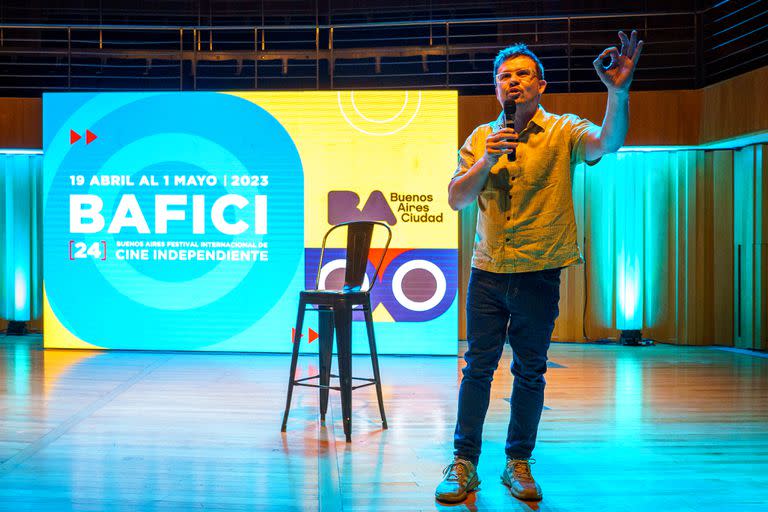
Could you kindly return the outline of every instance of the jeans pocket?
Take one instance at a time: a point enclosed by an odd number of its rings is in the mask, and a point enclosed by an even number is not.
[[[466,306],[468,310],[484,310],[488,304],[495,304],[503,293],[505,274],[499,274],[485,271],[472,266],[469,281]]]
[[[562,268],[558,267],[559,268],[546,269],[542,270],[537,273],[540,278],[545,281],[552,283],[560,284],[560,279]]]

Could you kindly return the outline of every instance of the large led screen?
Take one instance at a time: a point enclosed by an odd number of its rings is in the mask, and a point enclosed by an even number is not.
[[[457,217],[447,204],[447,184],[456,162],[457,102],[456,92],[391,91],[381,92],[330,91],[269,93],[56,93],[44,95],[44,342],[46,347],[122,349],[290,352],[300,289],[314,288],[322,237],[333,224],[360,219],[385,221],[393,232],[392,242],[371,295],[379,353],[455,354],[457,341]],[[320,271],[321,287],[327,287],[343,273],[342,239],[332,241]],[[302,340],[307,351],[316,350],[317,314],[308,311]],[[353,336],[355,353],[368,351],[363,319],[355,317]],[[371,280],[378,258],[373,257],[367,274]]]

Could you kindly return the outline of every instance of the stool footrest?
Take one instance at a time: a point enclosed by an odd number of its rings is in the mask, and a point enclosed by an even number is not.
[[[299,386],[311,387],[315,388],[324,389],[332,389],[338,391],[342,390],[340,389],[342,388],[335,386],[330,386],[318,384],[312,384],[296,382],[294,385]]]
[[[293,383],[296,384],[297,384],[301,382],[314,379],[318,379],[320,377],[319,373],[318,375],[311,376],[299,379],[293,379]]]
[[[310,384],[302,382],[295,382],[294,385],[297,386],[301,386],[317,388],[322,389],[333,389],[331,390],[341,391],[341,388],[339,386],[335,386],[316,384]],[[361,388],[373,385],[375,385],[375,382],[365,382],[367,383],[356,386],[352,386],[350,390],[355,390]]]
[[[352,380],[360,380],[375,383],[375,379],[371,378],[351,377]],[[330,374],[330,377],[335,378],[340,378],[339,376],[334,374]]]
[[[338,386],[334,386],[318,384],[309,384],[304,382],[306,381],[320,378],[320,374],[293,380],[294,385],[324,389],[331,389],[339,391],[342,389]],[[376,384],[376,380],[372,378],[351,377],[352,380],[364,381],[367,383],[356,386],[352,386],[351,389],[353,390]],[[328,375],[333,378],[338,378],[340,376],[333,374]]]

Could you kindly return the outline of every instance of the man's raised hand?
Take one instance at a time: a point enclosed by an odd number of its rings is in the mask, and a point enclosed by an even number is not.
[[[643,47],[643,40],[638,40],[637,31],[633,30],[629,39],[623,31],[619,31],[619,37],[621,41],[621,49],[614,47],[607,48],[592,62],[601,80],[609,90],[624,91],[628,91],[638,61]],[[610,57],[610,63],[605,67],[602,62],[606,57]]]

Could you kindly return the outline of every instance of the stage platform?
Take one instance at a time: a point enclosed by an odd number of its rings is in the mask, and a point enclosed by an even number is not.
[[[481,489],[461,505],[445,506],[434,502],[433,492],[451,455],[457,390],[463,360],[458,357],[380,357],[389,430],[381,431],[374,391],[371,387],[354,392],[352,444],[344,443],[338,394],[332,392],[327,425],[319,425],[317,390],[297,387],[286,434],[279,432],[289,368],[289,355],[122,352],[43,350],[39,335],[19,338],[0,337],[0,511],[15,511],[365,511],[467,510],[472,511],[621,511],[768,510],[768,359],[759,354],[718,349],[668,346],[626,347],[611,345],[553,344],[534,472],[546,495],[540,504],[519,502],[499,483],[511,385],[508,350],[496,374],[479,469]],[[352,364],[356,375],[371,376],[369,358],[357,355]],[[315,357],[300,358],[302,376],[318,371]]]

